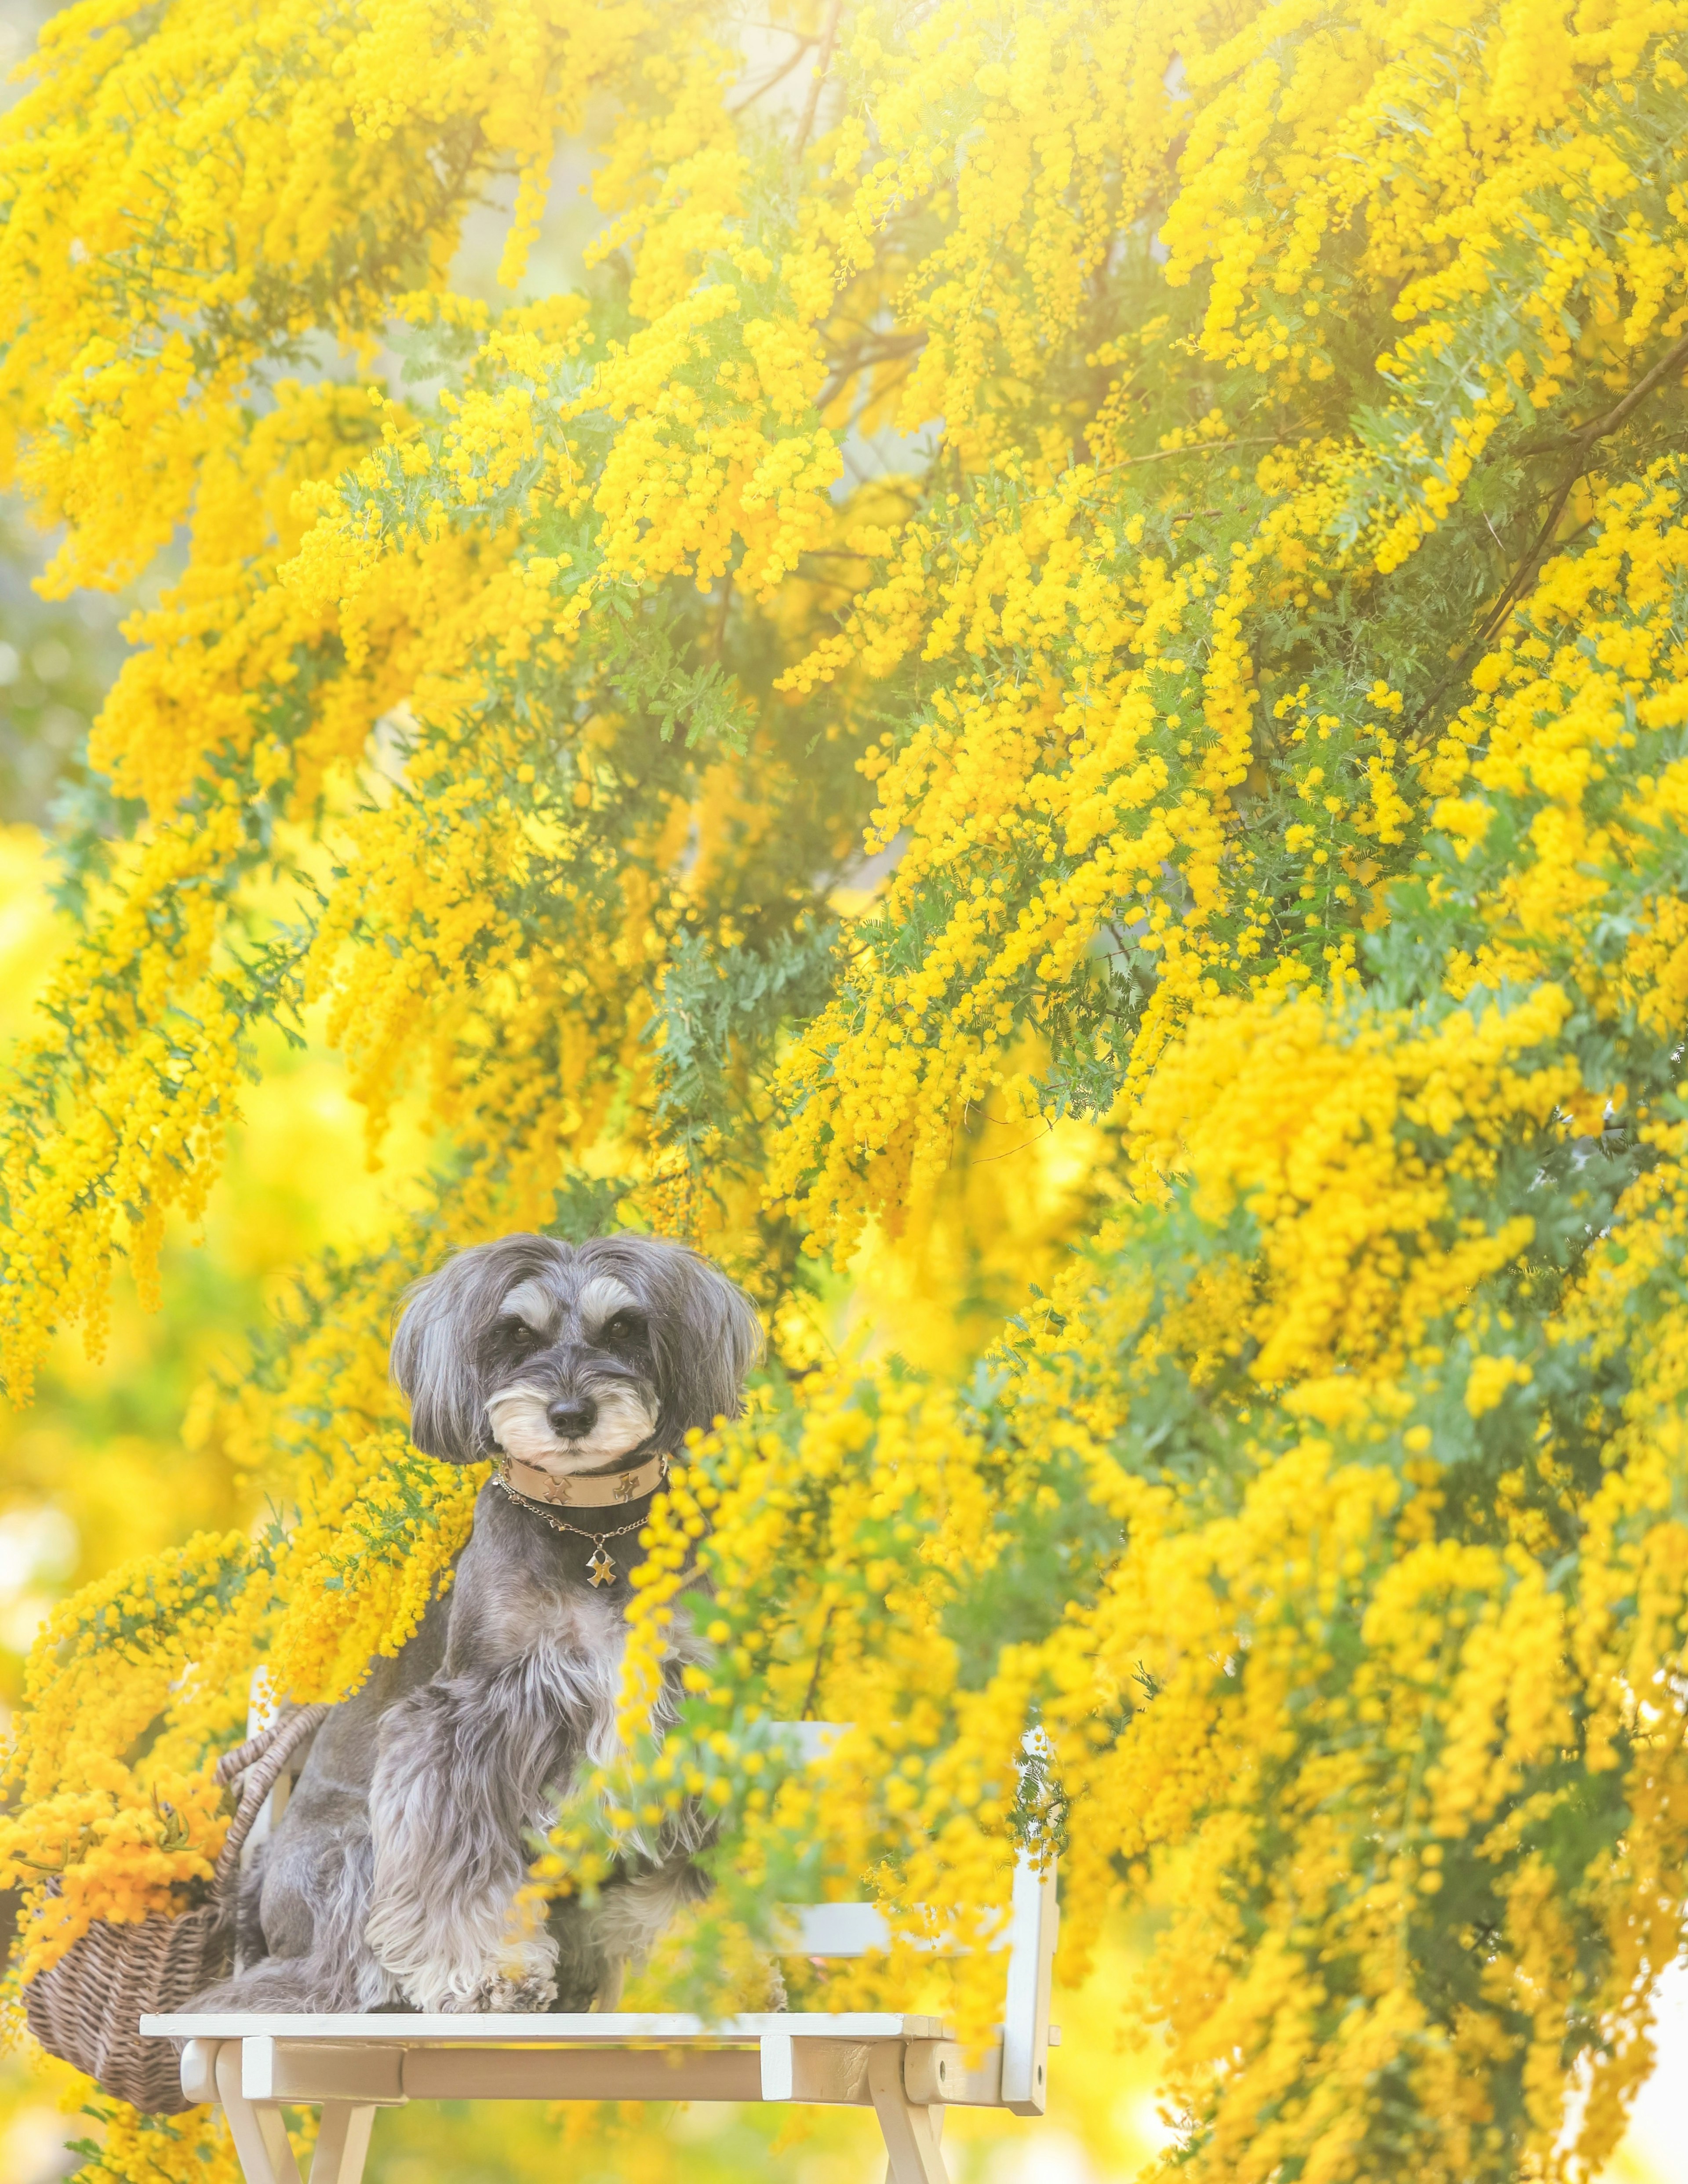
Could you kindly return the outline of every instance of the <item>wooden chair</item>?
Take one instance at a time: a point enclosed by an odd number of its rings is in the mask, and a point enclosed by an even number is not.
[[[940,2019],[921,2014],[786,2013],[741,2015],[715,2024],[680,2014],[270,2015],[167,2015],[142,2018],[142,2034],[184,2041],[181,2075],[187,2096],[224,2108],[246,2184],[300,2184],[280,2111],[283,2105],[316,2105],[322,2111],[309,2184],[359,2184],[376,2109],[420,2099],[633,2100],[809,2103],[873,2108],[889,2149],[888,2184],[949,2184],[939,2142],[947,2105],[1000,2108],[1027,2116],[1045,2112],[1048,2051],[1061,2037],[1050,2023],[1051,1968],[1059,1917],[1054,1865],[1039,1875],[1022,1855],[1015,1875],[1010,1924],[1000,1944],[1008,1957],[1003,2018],[997,2040],[972,2064]],[[886,1923],[874,1905],[854,1903],[790,1907],[792,1953],[822,1958],[855,1958],[887,1947]],[[837,1727],[806,1723],[794,1727],[811,1757]]]

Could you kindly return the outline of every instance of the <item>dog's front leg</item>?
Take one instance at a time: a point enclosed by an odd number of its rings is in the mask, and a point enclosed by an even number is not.
[[[489,1678],[441,1680],[415,1691],[384,1716],[370,1797],[374,1863],[365,1945],[414,2005],[423,2011],[543,2010],[554,1997],[555,1946],[538,1923],[525,1931],[512,1925],[512,1905],[525,1874],[523,1831],[543,1816],[543,1785],[560,1759],[557,1724],[534,1719],[521,1676]]]

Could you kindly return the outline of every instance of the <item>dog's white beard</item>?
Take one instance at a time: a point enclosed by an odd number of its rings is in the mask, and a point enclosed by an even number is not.
[[[598,1412],[590,1434],[565,1442],[554,1433],[545,1413],[552,1396],[529,1384],[517,1383],[500,1390],[487,1400],[487,1416],[495,1441],[510,1458],[560,1478],[598,1467],[639,1446],[655,1430],[656,1419],[633,1390],[616,1384],[594,1396]]]

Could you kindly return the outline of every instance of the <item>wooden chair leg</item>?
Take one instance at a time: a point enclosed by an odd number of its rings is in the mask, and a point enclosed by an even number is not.
[[[310,2184],[360,2184],[376,2111],[376,2105],[331,2100],[323,2103],[320,2129],[310,2170]]]
[[[904,2050],[897,2042],[875,2042],[869,2053],[868,2087],[888,2150],[887,2184],[950,2184],[939,2144],[943,2110],[910,2102],[904,2086]]]
[[[280,2111],[273,2108],[258,2109],[246,2099],[242,2087],[242,2043],[233,2039],[219,2046],[214,2064],[218,2097],[225,2112],[246,2184],[302,2184]]]

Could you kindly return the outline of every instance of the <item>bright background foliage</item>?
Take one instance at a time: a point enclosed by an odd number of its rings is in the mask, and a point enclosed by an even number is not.
[[[653,1991],[727,1995],[772,1900],[801,1879],[991,1930],[1017,1836],[1062,1840],[1068,2115],[1041,2154],[1126,2175],[1167,2136],[1212,2184],[1598,2174],[1652,2066],[1654,1989],[1682,1944],[1688,1826],[1684,1472],[1688,526],[1688,25],[1675,0],[1176,7],[1155,0],[760,8],[531,0],[88,0],[53,17],[0,134],[0,411],[13,482],[54,544],[11,655],[13,810],[38,818],[56,771],[52,875],[28,832],[5,843],[14,1064],[3,1145],[0,1364],[14,1403],[0,1541],[51,1615],[25,1666],[1,1852],[26,1892],[13,1977],[98,1918],[181,1903],[220,1836],[203,1785],[260,1659],[298,1697],[337,1696],[409,1631],[464,1537],[476,1481],[415,1456],[382,1375],[393,1298],[445,1245],[512,1227],[632,1223],[696,1238],[752,1285],[772,1340],[753,1414],[695,1455],[656,1523],[629,1656],[626,1762],[562,1816],[550,1878],[581,1874],[688,1794],[721,1812],[721,1898],[648,1975]],[[777,2156],[756,2119],[583,2144],[616,2175],[855,2174],[851,2119]],[[660,1758],[643,1713],[682,1555],[707,1526],[717,1661]],[[204,2119],[149,2127],[118,2111],[91,2127],[93,2174],[221,2177],[228,2157]],[[763,1724],[801,1713],[858,1724],[818,1781],[794,1775]],[[555,2160],[553,2124],[506,2118],[461,2158],[519,2176]],[[128,649],[81,754],[70,674],[97,684],[115,596]],[[975,2031],[994,2007],[983,1956],[944,2000]],[[906,1948],[827,1992],[916,1975]]]

